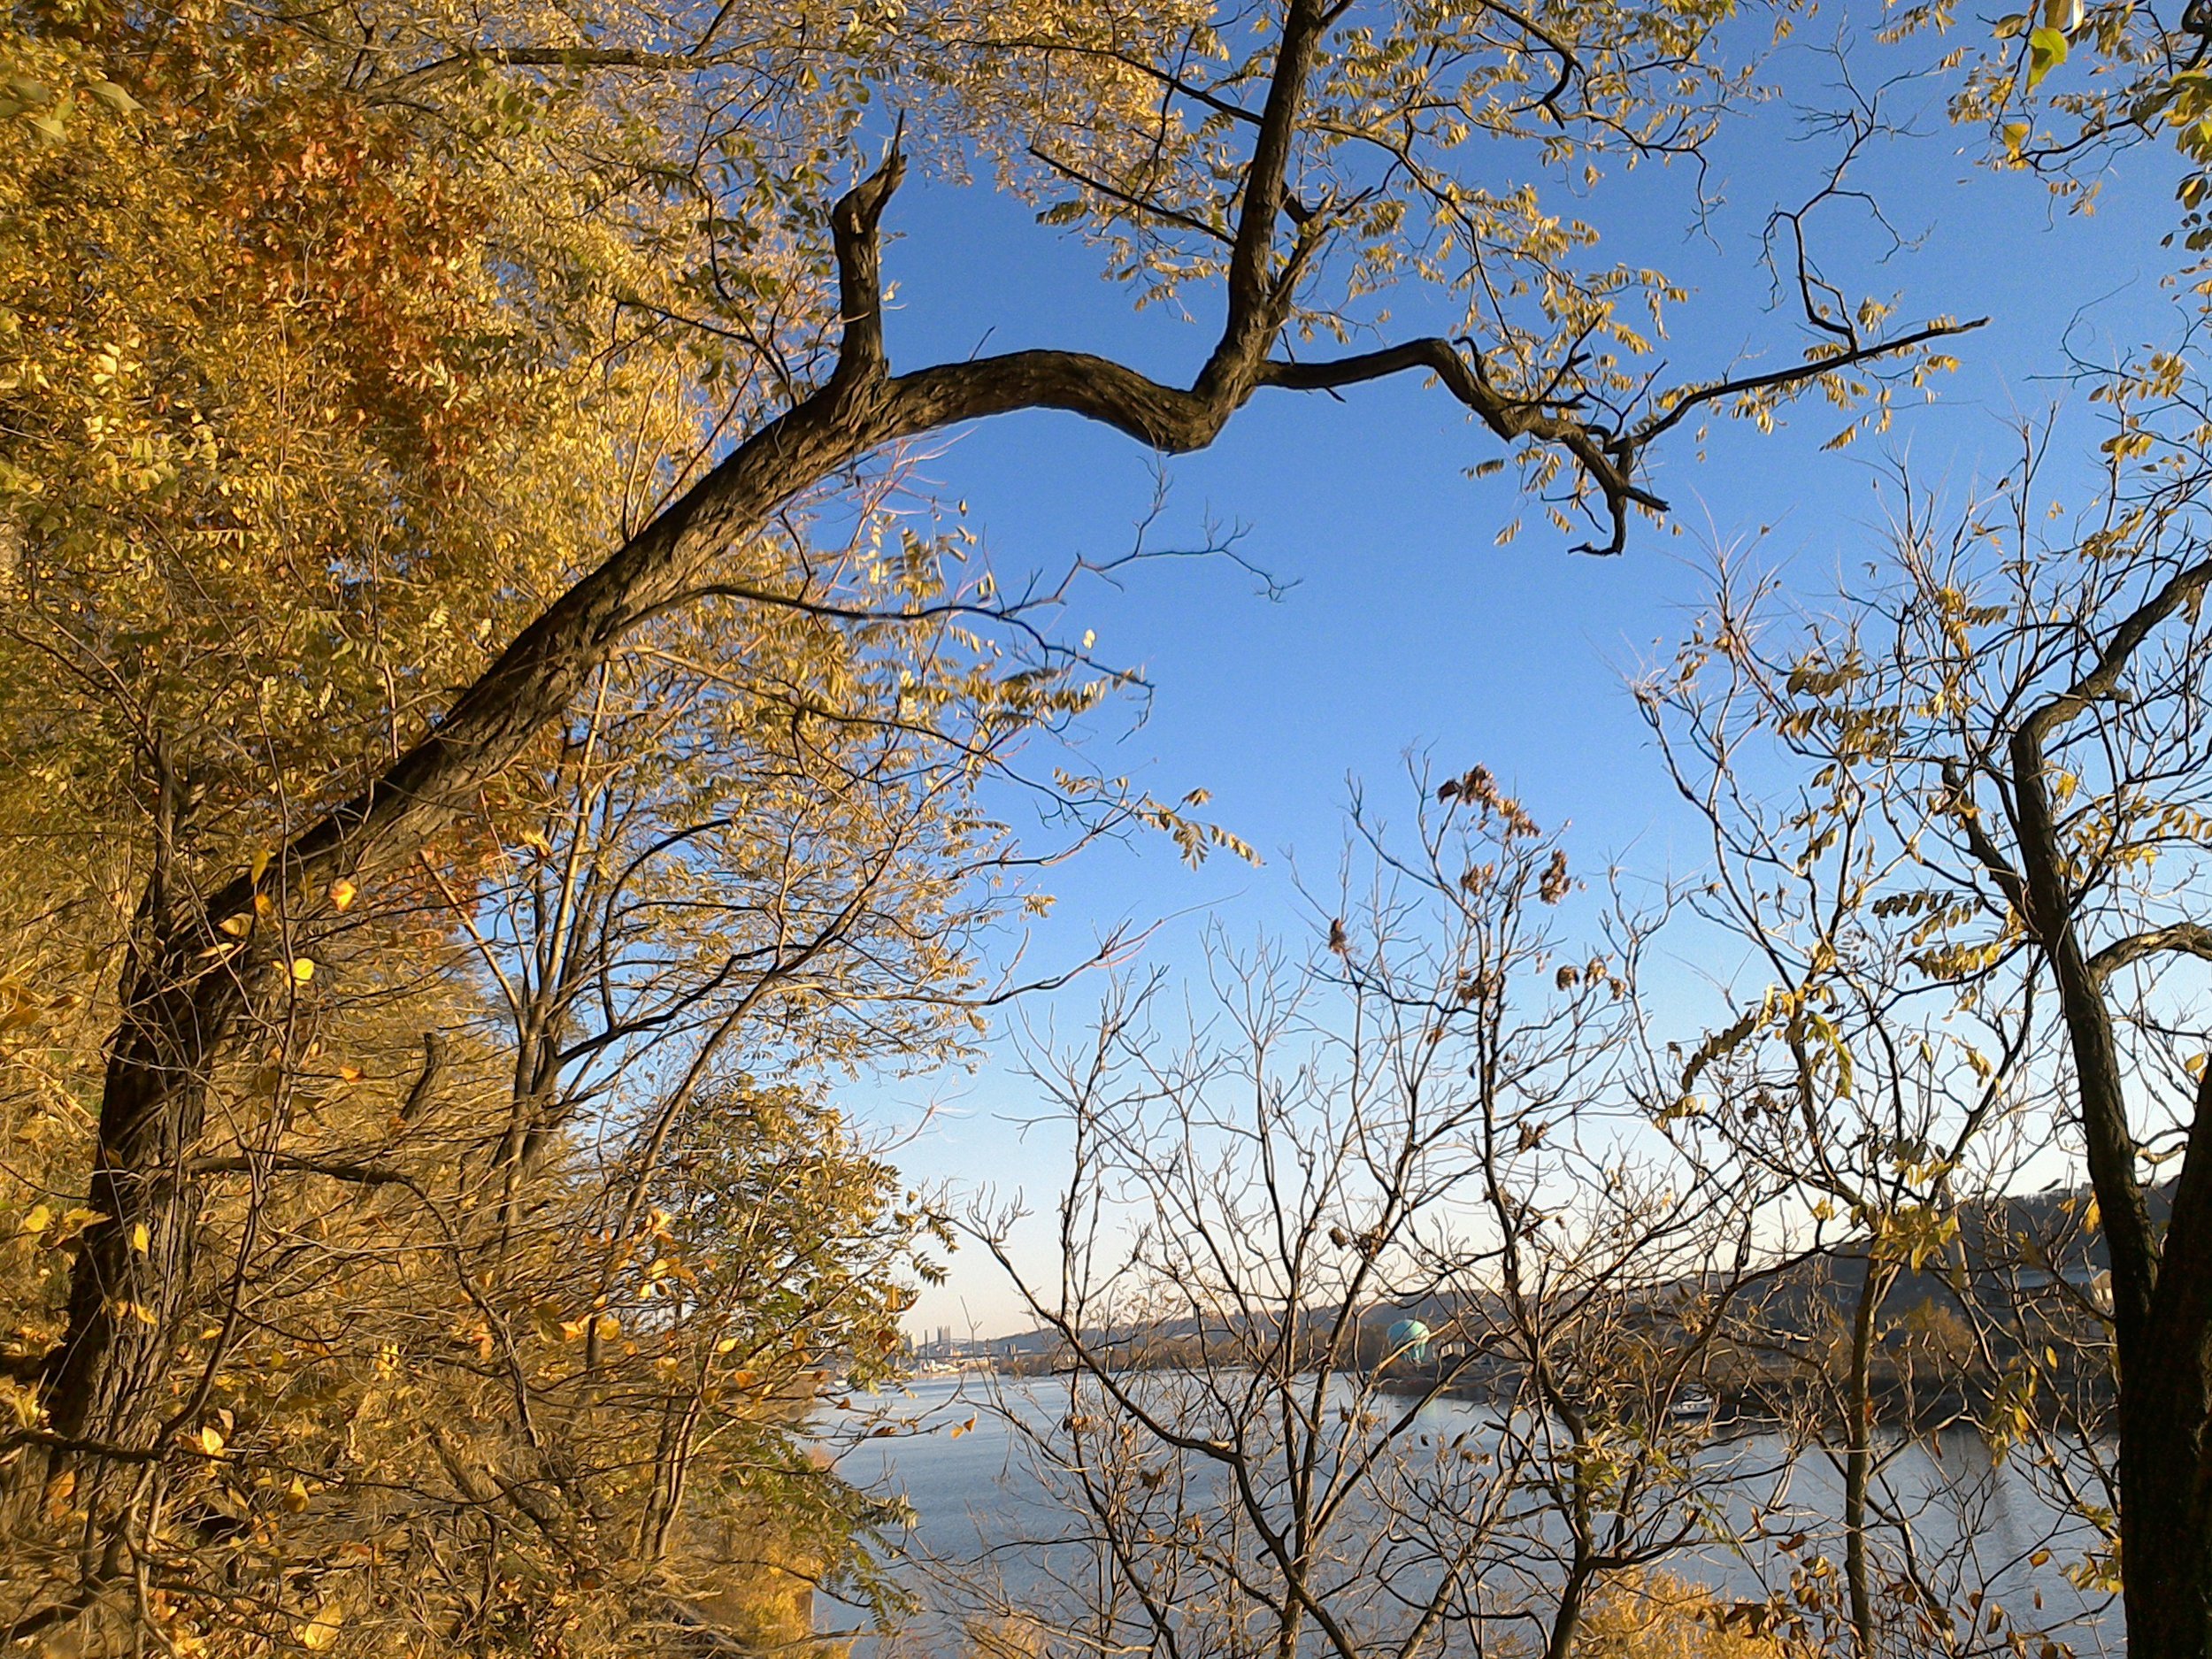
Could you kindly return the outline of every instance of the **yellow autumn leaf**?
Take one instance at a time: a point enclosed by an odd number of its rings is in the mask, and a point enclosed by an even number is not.
[[[43,1232],[51,1222],[51,1210],[48,1205],[42,1203],[33,1207],[24,1217],[20,1225],[20,1233],[27,1234],[35,1234]]]
[[[0,1030],[17,1029],[37,1023],[42,1010],[37,999],[14,979],[0,979]]]
[[[13,1417],[19,1427],[30,1428],[37,1425],[43,1413],[35,1390],[16,1383],[12,1379],[0,1378],[0,1403]]]
[[[103,1212],[86,1207],[73,1207],[63,1213],[57,1223],[53,1225],[50,1235],[45,1241],[48,1248],[58,1249],[71,1243],[90,1226],[107,1218]]]
[[[293,959],[290,967],[291,977],[296,983],[304,984],[312,979],[315,971],[315,964],[310,959],[303,956]]]
[[[342,1610],[326,1603],[312,1618],[300,1626],[298,1635],[302,1646],[311,1651],[320,1651],[328,1648],[335,1642],[342,1630],[343,1620]]]
[[[197,1440],[201,1450],[209,1457],[218,1457],[223,1454],[226,1447],[226,1440],[220,1431],[211,1425],[203,1426],[198,1432]]]
[[[150,1254],[150,1241],[149,1229],[142,1221],[133,1225],[131,1235],[131,1244],[134,1250],[142,1255]]]
[[[327,895],[334,908],[342,913],[349,907],[357,894],[355,883],[342,878],[331,883],[327,890]]]
[[[2057,29],[2046,27],[2033,30],[2030,35],[2030,56],[2027,84],[2031,90],[2036,88],[2053,70],[2064,64],[2069,55],[2069,43],[2064,34]]]
[[[110,81],[101,79],[88,81],[84,89],[93,98],[115,113],[128,114],[135,112],[142,107],[125,88]]]

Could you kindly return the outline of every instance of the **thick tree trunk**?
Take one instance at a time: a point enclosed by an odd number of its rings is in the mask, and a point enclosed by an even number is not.
[[[126,1013],[107,1059],[88,1203],[98,1217],[81,1235],[73,1273],[65,1339],[49,1358],[44,1391],[50,1430],[61,1439],[142,1451],[150,1448],[158,1421],[164,1361],[187,1296],[198,1213],[197,1186],[188,1164],[205,1118],[208,1066],[244,1007],[242,983],[227,964],[192,977],[180,950],[163,950],[126,988]]]
[[[2142,1397],[2154,1392],[2139,1384],[2127,1389],[2123,1402],[2119,1471],[2122,1493],[2122,1560],[2127,1648],[2131,1659],[2204,1659],[2212,1653],[2212,1517],[2208,1516],[2205,1487],[2201,1355],[2185,1369],[2195,1372],[2193,1400]]]
[[[2024,722],[2011,741],[2014,821],[2023,861],[2021,892],[2032,929],[2058,988],[2074,1068],[2078,1110],[2108,1258],[2118,1374],[2120,1557],[2130,1659],[2206,1659],[2212,1655],[2212,1465],[2207,1465],[2207,1432],[2212,1404],[2206,1339],[2212,1329],[2212,1066],[2200,1080],[2184,1161],[2163,1240],[2150,1223],[2105,975],[2082,949],[2064,854],[2045,782],[2044,741],[2070,704],[2050,703]],[[2126,659],[2114,649],[2098,673],[2112,680]],[[2158,602],[2170,607],[2177,587]]]
[[[2194,1117],[2159,1262],[2157,1283],[2143,1338],[2121,1354],[2122,1560],[2131,1659],[2200,1659],[2212,1653],[2212,1074],[2209,1067],[2198,1092]]]

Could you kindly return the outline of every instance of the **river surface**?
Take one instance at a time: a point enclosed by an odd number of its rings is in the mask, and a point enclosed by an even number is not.
[[[853,1412],[832,1414],[823,1427],[869,1436],[846,1444],[836,1466],[856,1486],[911,1506],[913,1525],[891,1529],[887,1539],[903,1557],[897,1573],[928,1605],[897,1647],[902,1654],[946,1655],[975,1646],[959,1636],[954,1581],[987,1578],[1011,1608],[1067,1594],[1066,1577],[1050,1564],[1064,1518],[1007,1414],[1042,1423],[1067,1411],[1066,1383],[1054,1379],[1017,1380],[972,1376],[918,1380],[895,1393],[856,1398]],[[2103,1594],[2080,1590],[2064,1571],[2081,1560],[2093,1533],[2056,1505],[2017,1461],[1993,1459],[1978,1434],[1967,1429],[1896,1449],[1876,1499],[1909,1524],[1909,1548],[1952,1595],[1962,1617],[1973,1617],[1965,1598],[1978,1589],[2024,1627],[2065,1641],[2080,1658],[2122,1652],[2117,1609]],[[1755,1506],[1766,1517],[1765,1540],[1793,1528],[1814,1541],[1793,1558],[1822,1552],[1843,1559],[1834,1518],[1841,1510],[1841,1478],[1821,1453],[1792,1455],[1779,1436],[1747,1430],[1722,1437],[1710,1450],[1740,1514],[1724,1524],[1739,1528]],[[1710,1542],[1687,1547],[1663,1564],[1674,1577],[1705,1585],[1725,1600],[1763,1601],[1787,1582],[1785,1559],[1758,1542],[1741,1549]],[[1475,1402],[1440,1399],[1424,1407],[1416,1430],[1434,1438],[1489,1432],[1497,1419]],[[853,1630],[861,1620],[855,1609],[822,1597],[818,1623],[824,1630]],[[1898,1560],[1908,1539],[1895,1532],[1877,1536],[1877,1559]]]

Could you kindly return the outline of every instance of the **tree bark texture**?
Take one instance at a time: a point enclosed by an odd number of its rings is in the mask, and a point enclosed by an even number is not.
[[[2020,860],[2017,871],[1969,823],[1975,850],[2018,908],[2057,987],[2075,1078],[2076,1104],[2108,1258],[2118,1375],[2120,1549],[2128,1651],[2132,1659],[2208,1659],[2212,1646],[2212,1067],[2201,1080],[2164,1236],[2152,1224],[2126,1102],[2126,1083],[2107,985],[2114,968],[2158,949],[2194,949],[2189,929],[2162,929],[2090,956],[2083,944],[2067,854],[2049,791],[2049,746],[2066,725],[2115,695],[2132,656],[2169,616],[2199,603],[2212,578],[2210,560],[2183,569],[2121,623],[2090,670],[2066,691],[2033,709],[2012,734],[2002,758],[2009,819]]]

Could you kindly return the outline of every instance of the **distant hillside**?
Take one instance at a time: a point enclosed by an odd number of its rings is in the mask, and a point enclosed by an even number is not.
[[[2031,1409],[2094,1421],[2109,1396],[2108,1338],[2101,1320],[2107,1259],[2087,1191],[2056,1189],[1965,1206],[1957,1213],[1955,1238],[1918,1268],[1904,1267],[1881,1302],[1871,1381],[1886,1416],[1921,1418],[1986,1415],[2001,1399],[2027,1394]],[[1863,1243],[1807,1255],[1725,1294],[1724,1286],[1680,1280],[1651,1292],[1639,1345],[1668,1363],[1653,1366],[1652,1409],[1666,1409],[1669,1391],[1693,1388],[1716,1395],[1729,1409],[1764,1416],[1820,1410],[1840,1378],[1870,1263]],[[1363,1310],[1348,1358],[1358,1370],[1384,1369],[1401,1386],[1477,1396],[1509,1392],[1518,1380],[1502,1304],[1492,1300],[1436,1296]],[[1118,1368],[1139,1369],[1247,1363],[1255,1351],[1324,1353],[1341,1311],[1332,1306],[1307,1311],[1297,1332],[1183,1317],[1087,1333],[1085,1346]],[[1055,1333],[1038,1331],[1016,1337],[917,1348],[932,1358],[988,1358],[1017,1374],[1068,1370],[1071,1355]],[[1389,1326],[1411,1317],[1431,1329],[1426,1355],[1417,1357],[1386,1339]],[[2163,1188],[2150,1194],[2154,1221],[2164,1221],[2169,1196]],[[1693,1332],[1717,1325],[1715,1339],[1694,1349]]]

